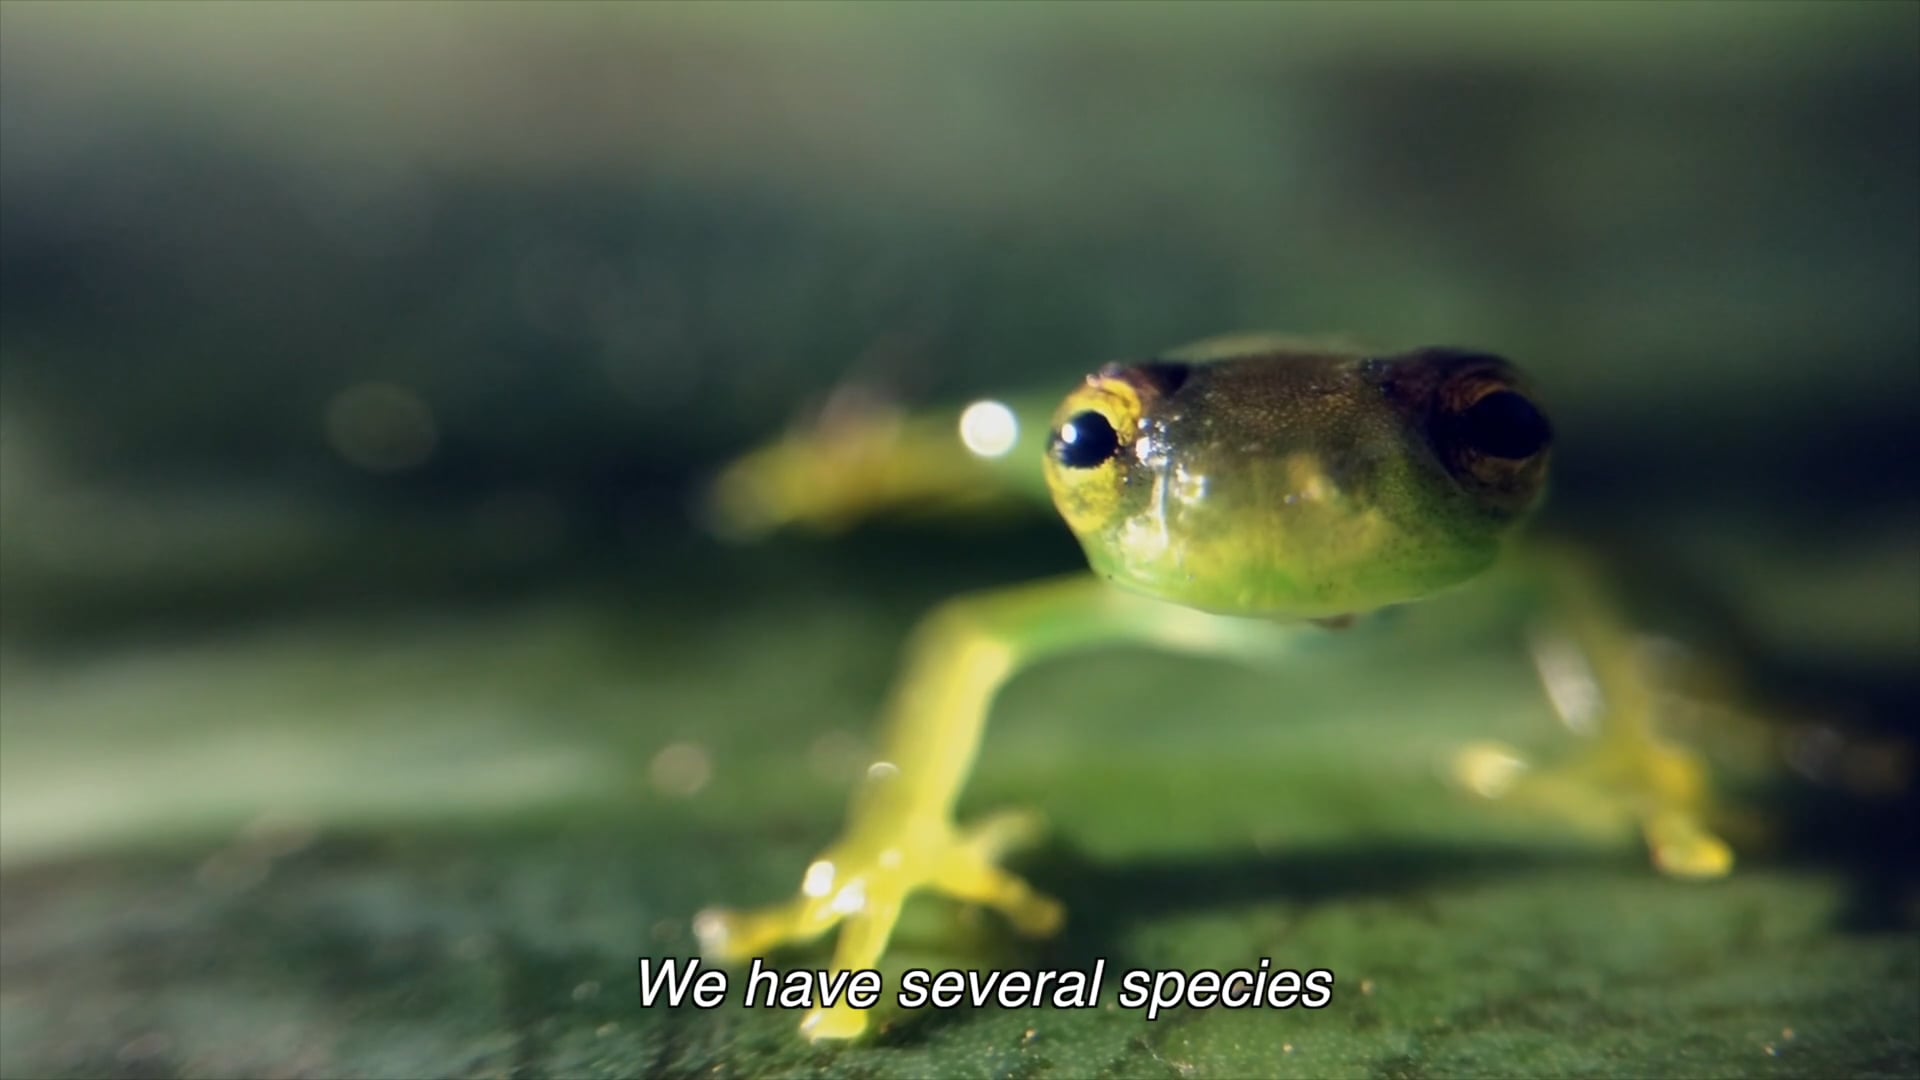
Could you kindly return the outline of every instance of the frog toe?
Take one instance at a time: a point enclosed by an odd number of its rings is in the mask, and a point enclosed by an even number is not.
[[[1656,868],[1670,876],[1698,881],[1722,877],[1731,872],[1735,853],[1705,824],[1706,810],[1712,801],[1705,766],[1685,749],[1662,744],[1596,747],[1570,761],[1547,768],[1536,768],[1515,749],[1493,741],[1465,746],[1453,759],[1451,771],[1455,784],[1477,796],[1547,813],[1559,820],[1596,834],[1637,823]]]
[[[693,930],[703,955],[716,963],[739,963],[761,955],[778,946],[812,940],[831,927],[835,919],[809,898],[802,897],[792,901],[747,911],[710,907],[695,914]]]
[[[842,1003],[830,1007],[810,1009],[800,1026],[800,1032],[811,1042],[854,1039],[864,1033],[869,1026],[868,1011]]]
[[[1023,935],[1038,937],[1055,933],[1064,921],[1064,907],[996,864],[1004,852],[1035,842],[1044,827],[1039,815],[1016,812],[992,816],[966,832],[937,826],[865,829],[815,860],[803,877],[799,895],[788,902],[746,912],[710,908],[696,915],[693,926],[704,954],[718,962],[741,963],[784,945],[810,940],[837,926],[839,930],[831,966],[836,972],[872,969],[884,953],[906,897],[922,888],[997,910]],[[854,1038],[868,1028],[867,1012],[842,1002],[810,1011],[801,1023],[802,1034],[812,1041]]]
[[[942,866],[932,885],[939,891],[960,900],[988,907],[1002,914],[1016,930],[1025,936],[1037,938],[1052,936],[1063,924],[1066,910],[1058,901],[1035,891],[1022,878],[996,866],[961,853]]]
[[[1456,785],[1482,798],[1497,799],[1505,797],[1522,774],[1530,768],[1530,762],[1515,749],[1503,743],[1489,740],[1473,743],[1462,748],[1454,755],[1449,772]]]
[[[1734,852],[1726,842],[1706,829],[1693,815],[1679,812],[1665,812],[1650,816],[1643,825],[1643,831],[1656,868],[1669,876],[1692,880],[1711,880],[1727,876],[1734,865]]]

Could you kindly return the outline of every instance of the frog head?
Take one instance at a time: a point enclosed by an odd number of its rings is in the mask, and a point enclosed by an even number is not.
[[[1082,545],[1092,569],[1121,587],[1211,612],[1286,618],[1326,618],[1409,601],[1466,581],[1494,563],[1506,539],[1537,505],[1545,488],[1552,430],[1516,367],[1497,356],[1460,349],[1429,348],[1387,357],[1281,345],[1204,359],[1184,357],[1102,367],[1067,396],[1054,415],[1045,468],[1054,503]]]

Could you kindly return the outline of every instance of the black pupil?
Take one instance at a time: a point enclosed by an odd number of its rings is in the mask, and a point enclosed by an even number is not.
[[[1482,398],[1458,417],[1459,435],[1469,446],[1489,456],[1506,459],[1524,459],[1537,453],[1551,442],[1551,430],[1544,416],[1525,397],[1510,391],[1498,391]]]
[[[1056,433],[1053,449],[1055,460],[1068,468],[1093,468],[1110,459],[1119,449],[1119,438],[1111,423],[1098,412],[1086,411],[1073,415]]]

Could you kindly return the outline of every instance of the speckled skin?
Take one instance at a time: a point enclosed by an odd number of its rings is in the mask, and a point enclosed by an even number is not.
[[[913,634],[886,708],[881,749],[854,793],[845,832],[806,869],[798,896],[757,911],[703,910],[694,927],[708,956],[737,963],[838,928],[834,969],[869,969],[884,952],[906,897],[925,889],[994,909],[1027,935],[1051,934],[1065,917],[1062,907],[998,865],[1004,852],[1030,840],[1039,826],[1033,814],[1003,813],[963,828],[952,818],[998,690],[1020,671],[1050,657],[1130,643],[1211,656],[1283,656],[1299,634],[1463,583],[1487,568],[1542,495],[1551,433],[1511,364],[1483,353],[1433,348],[1395,356],[1243,338],[1199,344],[1144,363],[1103,367],[1070,393],[1047,422],[1033,420],[995,463],[962,451],[952,424],[906,422],[888,415],[796,434],[742,458],[715,485],[721,531],[743,534],[786,523],[834,526],[880,506],[969,502],[978,491],[1022,488],[1042,468],[1054,504],[1081,542],[1094,573],[989,590],[950,600],[927,615]],[[1567,767],[1534,770],[1510,748],[1487,743],[1462,750],[1455,776],[1469,791],[1638,823],[1660,867],[1683,877],[1717,877],[1731,868],[1731,851],[1703,826],[1707,785],[1695,759],[1656,736],[1652,701],[1634,644],[1588,576],[1551,559],[1540,563],[1609,712],[1588,756]],[[845,1003],[809,1011],[800,1028],[811,1039],[853,1038],[868,1028],[868,1014]]]
[[[1325,618],[1409,601],[1466,581],[1495,563],[1507,533],[1538,503],[1546,475],[1547,450],[1490,475],[1489,463],[1464,463],[1431,417],[1496,386],[1518,388],[1518,372],[1497,358],[1449,350],[1427,350],[1389,359],[1297,347],[1218,359],[1103,368],[1064,401],[1054,419],[1058,426],[1084,410],[1104,411],[1120,432],[1120,453],[1097,468],[1071,468],[1049,458],[1048,477],[1059,510],[1082,543],[1092,569],[1117,585],[1210,612],[1285,618]]]

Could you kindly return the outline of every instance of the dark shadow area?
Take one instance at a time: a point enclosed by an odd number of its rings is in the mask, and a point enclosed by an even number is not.
[[[1572,867],[1627,869],[1627,859],[1531,846],[1446,845],[1360,843],[1351,847],[1270,855],[1176,858],[1105,865],[1089,861],[1069,847],[1057,846],[1033,866],[1035,881],[1065,901],[1072,916],[1058,940],[1046,944],[1047,966],[1089,966],[1094,958],[1107,956],[1110,966],[1125,967],[1132,959],[1114,953],[1130,926],[1165,916],[1225,911],[1253,904],[1279,902],[1309,906],[1357,898],[1402,899],[1418,906],[1423,889],[1563,872]]]

